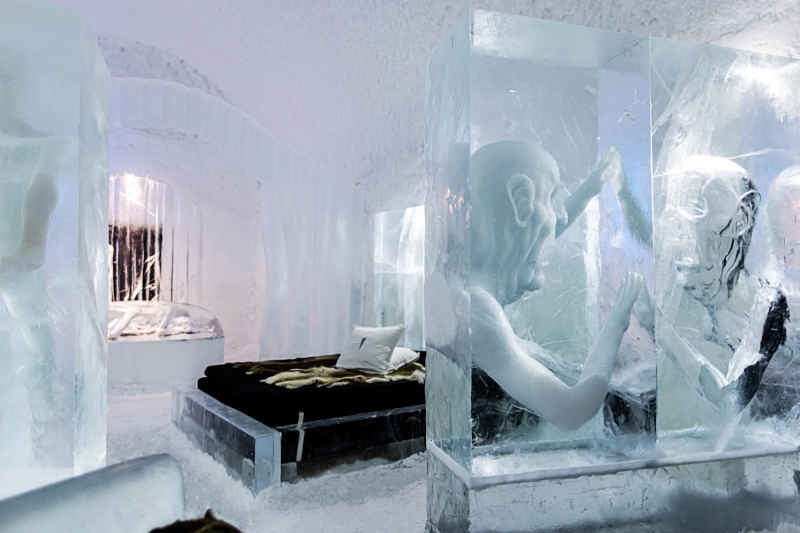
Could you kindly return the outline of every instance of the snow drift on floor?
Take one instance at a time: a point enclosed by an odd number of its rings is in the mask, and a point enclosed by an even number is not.
[[[377,461],[341,467],[319,477],[292,484],[285,484],[262,491],[255,499],[242,484],[228,476],[224,468],[210,457],[195,449],[187,439],[170,421],[170,393],[133,396],[109,396],[108,451],[108,465],[147,454],[169,453],[179,461],[184,473],[187,517],[199,517],[209,508],[219,517],[235,525],[247,533],[308,532],[422,532],[425,524],[426,470],[424,455],[416,455],[396,463]]]

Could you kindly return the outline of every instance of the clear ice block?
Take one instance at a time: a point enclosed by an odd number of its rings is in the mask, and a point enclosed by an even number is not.
[[[106,329],[108,318],[107,241],[107,101],[109,74],[95,41],[78,10],[35,2],[11,0],[0,3],[0,222],[0,359],[4,370],[0,386],[0,496],[12,494],[105,465],[106,438]]]
[[[425,217],[424,206],[417,206],[402,210],[379,213],[375,215],[374,291],[376,326],[380,327],[400,324],[404,324],[406,329],[398,344],[414,350],[424,350],[423,300]]]
[[[747,454],[732,452],[676,461],[665,459],[635,462],[617,468],[613,465],[545,472],[535,475],[500,475],[468,476],[456,466],[448,464],[448,455],[428,452],[428,531],[439,533],[458,533],[469,531],[474,533],[549,532],[684,533],[738,533],[744,531],[795,532],[800,525],[800,497],[797,490],[797,473],[800,466],[800,451],[795,447],[768,454]]]
[[[658,352],[658,429],[660,437],[683,436],[661,446],[664,453],[703,450],[758,450],[797,440],[800,377],[795,360],[800,346],[795,317],[800,316],[796,248],[800,232],[795,205],[799,205],[800,115],[796,94],[800,81],[800,61],[719,47],[652,38],[651,42],[653,193],[656,258],[656,293]]]
[[[431,57],[428,80],[426,150],[432,179],[426,206],[425,326],[428,351],[427,399],[430,440],[470,473],[482,468],[509,473],[522,469],[550,469],[587,463],[624,461],[647,452],[654,436],[655,352],[651,314],[639,313],[653,286],[647,41],[637,37],[504,14],[470,10]],[[520,463],[507,459],[507,453],[522,449],[542,454],[547,460]]]
[[[183,475],[178,461],[168,454],[141,457],[120,463],[4,500],[0,501],[0,533],[41,533],[58,532],[103,533],[110,531],[124,531],[130,533],[144,533],[184,518],[184,492]]]
[[[197,448],[213,457],[224,466],[230,475],[241,482],[255,494],[268,486],[279,484],[281,480],[281,432],[264,425],[234,409],[225,405],[194,387],[176,387],[172,394],[172,421],[189,439]]]

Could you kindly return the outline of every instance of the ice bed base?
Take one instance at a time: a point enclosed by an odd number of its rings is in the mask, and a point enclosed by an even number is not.
[[[427,531],[432,533],[471,532],[597,531],[642,532],[705,532],[776,531],[783,523],[795,528],[800,525],[800,448],[777,449],[757,455],[735,452],[718,455],[711,461],[708,455],[641,461],[596,467],[584,467],[508,475],[486,476],[471,476],[432,442],[428,440],[428,514]]]
[[[315,474],[334,465],[355,461],[380,457],[397,461],[425,449],[425,406],[421,405],[324,420],[271,428],[232,408],[193,387],[179,387],[173,390],[172,420],[194,445],[225,466],[231,476],[240,481],[255,494],[268,486]]]

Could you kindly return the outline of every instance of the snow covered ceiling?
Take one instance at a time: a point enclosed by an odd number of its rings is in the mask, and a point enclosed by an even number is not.
[[[166,52],[167,57],[181,59],[206,77],[198,81],[261,122],[282,139],[353,180],[364,181],[368,188],[382,188],[375,180],[421,179],[417,176],[399,176],[406,168],[418,173],[422,150],[424,81],[426,58],[467,7],[478,7],[634,33],[726,44],[785,55],[800,56],[800,4],[795,0],[608,0],[597,1],[577,0],[342,0],[57,0],[83,10],[95,35],[132,40]]]

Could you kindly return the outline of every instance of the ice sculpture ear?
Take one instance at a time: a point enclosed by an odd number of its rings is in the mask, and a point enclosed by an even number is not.
[[[740,199],[737,210],[735,230],[738,237],[751,231],[755,223],[756,214],[761,200],[761,196],[759,192],[755,190],[750,190]]]
[[[532,181],[527,175],[521,174],[516,174],[510,178],[507,184],[507,193],[513,209],[515,221],[519,227],[526,227],[534,212],[533,202],[535,195],[535,187]]]

